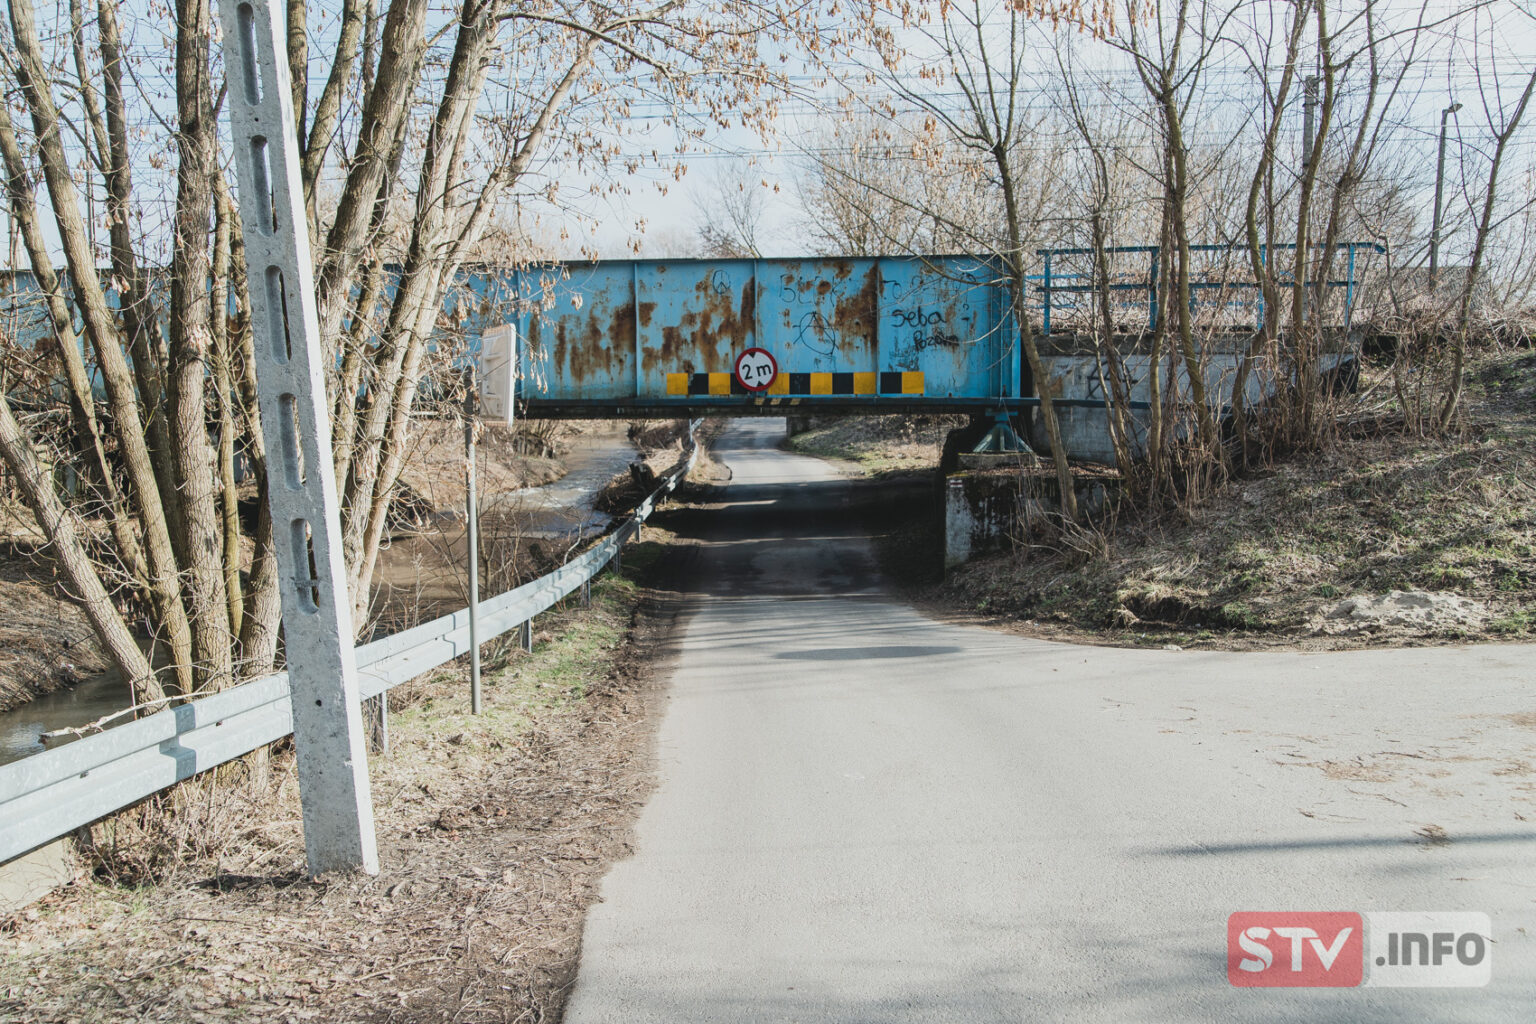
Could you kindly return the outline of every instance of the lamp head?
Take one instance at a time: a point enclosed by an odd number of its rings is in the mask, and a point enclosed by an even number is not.
[[[1445,109],[1448,114],[1453,114],[1459,111],[1463,106],[1463,104],[1457,102]]]

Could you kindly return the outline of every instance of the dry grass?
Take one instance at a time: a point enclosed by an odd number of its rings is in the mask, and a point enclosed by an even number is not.
[[[0,964],[0,1017],[8,1021],[534,1021],[556,1019],[574,974],[584,912],[609,861],[628,853],[628,829],[650,786],[650,713],[658,695],[645,664],[669,625],[655,594],[638,620],[631,614],[648,596],[631,580],[606,577],[594,588],[593,608],[555,613],[540,621],[532,656],[504,644],[488,660],[485,714],[467,715],[467,681],[461,669],[439,671],[396,693],[392,752],[370,763],[383,869],[377,877],[340,877],[313,884],[304,879],[298,800],[289,754],[278,750],[268,768],[230,767],[214,786],[208,775],[93,829],[96,871],[5,924]],[[626,571],[638,572],[657,551],[655,541],[629,550]]]
[[[958,571],[943,589],[949,602],[976,611],[1068,631],[1090,631],[1102,642],[1220,646],[1350,646],[1387,641],[1431,642],[1530,638],[1536,617],[1536,353],[1520,349],[1487,352],[1473,369],[1465,431],[1449,439],[1416,438],[1388,430],[1363,439],[1340,441],[1320,455],[1297,459],[1234,483],[1203,505],[1120,525],[1097,558],[1076,551],[1015,554],[980,561]],[[1492,614],[1485,631],[1461,629],[1324,638],[1317,635],[1318,614],[1347,596],[1395,590],[1453,592],[1484,604]]]

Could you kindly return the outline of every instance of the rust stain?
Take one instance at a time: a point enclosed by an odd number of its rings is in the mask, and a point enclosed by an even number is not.
[[[541,343],[541,338],[543,323],[543,317],[536,312],[528,318],[527,337],[526,341],[529,352],[536,357],[543,355]]]
[[[646,348],[642,357],[642,364],[646,374],[677,372],[693,373],[707,371],[713,364],[713,345],[704,343],[698,315],[692,311],[681,316],[678,323],[662,325],[662,345],[657,349]]]
[[[642,368],[647,375],[670,372],[695,372],[692,367],[709,365],[707,354],[699,343],[699,319],[697,313],[689,312],[681,316],[676,324],[662,325],[662,345],[657,349],[647,348],[642,354]]]
[[[555,338],[550,366],[552,376],[578,388],[595,384],[602,385],[628,377],[634,336],[634,306],[626,303],[614,308],[611,312],[595,307],[589,312],[557,318],[553,322]],[[538,345],[537,329],[531,326],[539,321],[535,317],[530,324],[530,349]],[[604,322],[602,313],[608,313],[608,322]]]
[[[648,349],[643,355],[643,368],[648,375],[656,371],[658,364],[662,367],[675,362],[677,353],[682,349],[681,331],[675,326],[667,325],[662,328],[663,341],[659,350]],[[686,372],[693,372],[690,367]]]
[[[878,305],[880,285],[880,275],[878,265],[871,265],[859,291],[838,300],[833,316],[833,329],[843,339],[861,344],[867,355],[874,355],[878,336]]]
[[[572,347],[570,354],[570,378],[579,384],[588,382],[589,375],[610,373],[615,369],[612,365],[614,352],[604,348],[604,332],[595,310],[585,318],[583,335],[580,343]]]
[[[741,331],[737,338],[738,342],[744,342],[748,328],[755,328],[756,314],[756,280],[749,280],[743,286],[742,290],[739,315],[738,319],[741,326]],[[756,344],[761,344],[761,339],[756,339]]]
[[[608,339],[615,352],[626,351],[633,346],[636,336],[636,308],[632,303],[624,302],[615,307],[608,330]]]
[[[833,260],[834,273],[837,280],[847,280],[852,274],[852,265],[851,261],[844,259]]]
[[[555,330],[556,338],[551,366],[554,375],[560,375],[568,357],[569,344],[568,343],[566,323],[563,319],[555,322]]]
[[[638,304],[638,311],[639,323],[641,327],[649,327],[657,305],[655,301],[649,302],[642,302]]]

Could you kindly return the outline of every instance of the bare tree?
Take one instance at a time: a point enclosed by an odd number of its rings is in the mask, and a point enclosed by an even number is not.
[[[701,193],[694,194],[698,247],[703,255],[718,258],[761,258],[758,239],[769,197],[774,189],[766,179],[757,180],[749,167],[736,168],[739,174],[723,168],[715,171]]]
[[[988,184],[996,190],[1003,212],[1003,237],[995,242],[990,253],[998,262],[1018,330],[1017,343],[1025,358],[1040,405],[1040,416],[1048,437],[1060,491],[1062,512],[1069,521],[1078,519],[1074,480],[1054,403],[1053,385],[1040,356],[1027,304],[1028,271],[1042,210],[1027,203],[1031,192],[1019,158],[1027,150],[1031,125],[1037,120],[1020,99],[1026,76],[1026,45],[1030,23],[1035,16],[1077,17],[1078,6],[1038,12],[1010,4],[995,10],[980,0],[943,7],[936,26],[920,30],[933,54],[934,78],[959,90],[958,103],[946,102],[925,81],[920,87],[897,75],[888,78],[896,94],[922,111],[934,145],[946,142],[967,150],[986,167]],[[939,207],[928,211],[952,224]]]
[[[1480,213],[1476,222],[1471,259],[1457,300],[1457,323],[1453,343],[1450,376],[1439,418],[1440,429],[1447,429],[1457,413],[1464,387],[1465,363],[1473,298],[1478,286],[1489,242],[1494,231],[1500,174],[1511,141],[1519,129],[1536,87],[1536,71],[1532,69],[1517,97],[1510,104],[1502,96],[1496,79],[1490,86],[1480,89],[1484,118],[1491,136],[1493,148],[1490,154]]]
[[[865,111],[829,125],[804,149],[803,168],[797,183],[807,234],[821,254],[844,256],[941,253],[991,249],[997,245],[1004,212],[987,178],[987,163],[974,151],[939,139],[929,118]],[[1020,161],[1028,160],[1032,150],[1024,143]]]
[[[239,516],[236,465],[244,457],[264,482],[265,448],[256,395],[247,299],[242,228],[216,126],[224,84],[212,55],[209,0],[177,0],[164,44],[125,42],[113,3],[61,0],[13,0],[0,53],[0,85],[27,115],[21,125],[0,105],[0,147],[8,203],[46,310],[46,339],[30,352],[7,340],[8,356],[45,361],[26,388],[8,382],[0,422],[0,452],[109,653],[141,698],[201,692],[270,670],[279,657],[277,580],[264,497],[253,529]],[[857,40],[873,14],[866,4],[829,12],[804,0],[641,0],[615,5],[578,0],[459,0],[442,19],[422,0],[396,0],[381,12],[375,0],[335,0],[336,30],[315,38],[306,24],[316,5],[288,3],[288,57],[292,68],[304,194],[313,237],[321,330],[338,355],[328,383],[354,626],[364,628],[370,587],[424,379],[445,355],[432,345],[460,269],[510,202],[535,185],[540,160],[555,152],[616,178],[624,116],[642,98],[691,115],[679,143],[692,146],[724,120],[766,131],[798,65],[826,61]],[[68,397],[68,420],[58,452],[16,410],[49,403],[56,388]],[[80,492],[61,492],[45,473],[52,456],[77,462]],[[166,89],[139,76],[138,64],[168,57],[175,74]],[[100,273],[94,245],[96,213],[106,219],[109,272]],[[135,639],[129,621],[146,622],[154,652]],[[113,543],[93,543],[98,523]]]

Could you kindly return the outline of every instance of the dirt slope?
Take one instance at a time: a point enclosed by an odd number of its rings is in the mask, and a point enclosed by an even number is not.
[[[953,573],[936,595],[944,606],[1027,624],[1047,633],[1092,637],[1100,642],[1159,645],[1348,647],[1390,643],[1437,643],[1530,638],[1536,620],[1536,351],[1517,349],[1484,353],[1472,369],[1464,432],[1450,440],[1408,437],[1391,429],[1339,442],[1320,456],[1295,459],[1236,482],[1202,508],[1117,525],[1113,531],[1079,544],[1090,549],[1008,554],[980,560]]]

